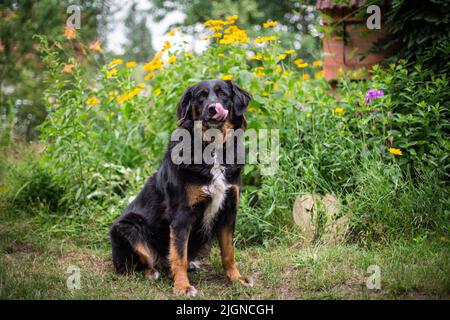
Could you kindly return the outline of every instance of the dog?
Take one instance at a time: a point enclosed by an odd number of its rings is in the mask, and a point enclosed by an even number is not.
[[[124,273],[133,270],[143,271],[145,279],[159,279],[161,269],[169,267],[173,278],[173,293],[194,297],[198,291],[189,283],[188,270],[197,266],[196,260],[208,255],[214,239],[218,240],[223,268],[228,279],[233,282],[237,281],[246,286],[253,286],[253,279],[241,275],[235,264],[234,255],[233,237],[241,188],[241,172],[244,165],[237,163],[224,163],[217,160],[221,158],[214,153],[213,163],[190,163],[175,164],[171,157],[179,142],[170,141],[162,161],[156,173],[148,179],[142,190],[128,206],[110,229],[113,263],[117,272]],[[252,96],[232,81],[216,80],[203,81],[186,89],[177,106],[178,128],[194,134],[195,124],[200,122],[202,132],[212,128],[223,133],[222,147],[227,148],[227,132],[231,129],[245,129],[246,123],[244,115]],[[202,151],[215,141],[207,140],[201,143]]]

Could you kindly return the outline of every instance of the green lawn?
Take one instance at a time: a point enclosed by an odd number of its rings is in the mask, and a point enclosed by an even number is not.
[[[236,256],[242,274],[253,276],[255,283],[253,288],[242,287],[237,284],[230,285],[222,273],[218,250],[216,246],[210,257],[203,262],[203,270],[191,273],[191,282],[199,291],[198,299],[406,299],[448,299],[450,295],[450,253],[448,239],[444,237],[433,239],[421,239],[408,243],[398,241],[388,245],[377,244],[368,248],[352,244],[303,246],[300,241],[271,242],[267,248],[261,247],[238,248]],[[0,209],[0,299],[177,299],[171,292],[171,282],[167,273],[154,282],[147,281],[138,273],[126,276],[118,275],[113,271],[107,239],[99,245],[91,245],[85,241],[83,231],[79,237],[54,235],[28,214],[13,214],[4,209]],[[381,269],[381,290],[369,290],[366,286],[367,269],[368,265],[378,265]],[[67,269],[71,264],[81,268],[81,289],[71,291],[66,287]]]

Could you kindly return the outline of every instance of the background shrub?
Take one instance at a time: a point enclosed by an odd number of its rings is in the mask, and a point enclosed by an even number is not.
[[[409,237],[448,230],[448,188],[446,171],[448,167],[448,82],[445,76],[429,73],[424,77],[420,65],[410,72],[403,61],[386,69],[375,67],[370,81],[355,82],[345,75],[339,81],[337,89],[332,89],[321,75],[320,61],[300,61],[301,57],[281,46],[277,39],[279,33],[265,30],[265,36],[275,36],[258,44],[246,39],[245,31],[232,27],[230,43],[220,43],[224,36],[209,38],[210,44],[202,53],[186,52],[184,45],[169,43],[145,65],[133,66],[126,61],[113,59],[93,72],[76,63],[70,55],[41,37],[43,59],[47,66],[49,87],[46,98],[49,115],[41,127],[41,142],[45,147],[44,157],[38,166],[52,179],[36,179],[41,187],[55,186],[59,192],[57,203],[65,203],[71,213],[67,219],[69,233],[78,230],[88,221],[106,238],[108,226],[121,212],[159,163],[172,131],[176,127],[175,106],[186,87],[208,78],[231,78],[254,95],[247,114],[250,129],[278,129],[280,134],[279,170],[274,176],[261,175],[261,165],[247,165],[244,174],[244,185],[237,231],[237,242],[263,244],[269,240],[298,234],[291,217],[291,209],[297,195],[305,193],[333,194],[340,199],[350,220],[353,239],[362,242],[399,237]],[[365,100],[368,89],[382,90],[385,95],[371,101]],[[70,72],[62,72],[70,64],[74,64]],[[172,46],[176,49],[169,53],[167,49]],[[92,62],[98,53],[91,53]],[[224,24],[218,20],[214,24]]]

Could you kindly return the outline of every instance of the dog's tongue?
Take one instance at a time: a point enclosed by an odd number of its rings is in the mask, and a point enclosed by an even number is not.
[[[224,109],[224,108],[221,103],[216,103],[215,108],[216,113],[213,117],[213,119],[219,120],[222,121],[226,118],[228,114],[228,110]]]

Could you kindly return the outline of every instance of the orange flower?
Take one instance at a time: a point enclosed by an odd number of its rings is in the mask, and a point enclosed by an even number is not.
[[[95,52],[101,53],[102,52],[101,45],[101,41],[97,40],[97,41],[89,45],[89,49]]]
[[[74,64],[69,64],[65,65],[65,66],[63,70],[63,72],[71,74],[73,74],[73,73],[72,69],[74,68]]]
[[[64,37],[69,40],[74,38],[76,34],[76,32],[75,28],[66,26],[64,29]]]

